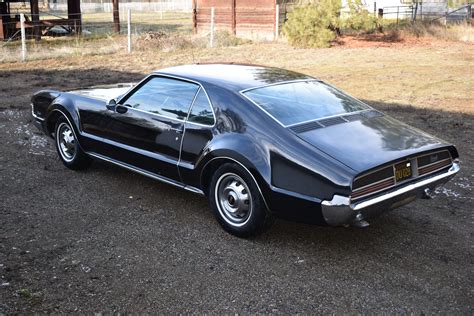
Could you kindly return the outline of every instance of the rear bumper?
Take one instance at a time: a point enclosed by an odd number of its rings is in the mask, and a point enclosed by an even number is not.
[[[410,202],[416,199],[424,196],[426,189],[434,190],[438,186],[447,182],[460,170],[459,162],[454,162],[451,168],[446,172],[439,174],[433,176],[372,198],[351,204],[350,198],[345,196],[335,195],[331,201],[323,201],[321,205],[322,210],[322,214],[327,224],[334,226],[345,225],[350,224],[356,220],[356,217],[366,219],[374,217],[384,212],[397,208]]]

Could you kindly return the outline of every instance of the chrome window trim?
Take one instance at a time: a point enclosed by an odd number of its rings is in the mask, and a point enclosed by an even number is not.
[[[336,117],[355,114],[360,113],[371,110],[375,110],[374,108],[358,99],[345,92],[342,92],[345,94],[352,98],[353,98],[362,103],[368,107],[367,109],[350,112],[342,113],[309,120],[291,124],[285,125],[276,118],[261,106],[253,100],[246,95],[245,96],[245,92],[257,89],[264,88],[272,86],[295,83],[302,82],[310,82],[314,81],[322,83],[327,85],[339,91],[341,90],[332,85],[318,79],[314,78],[312,79],[300,79],[296,80],[284,81],[269,84],[245,89],[239,91],[240,94],[263,111],[280,125],[285,128],[291,128],[291,127],[311,122]],[[344,120],[349,121],[343,118]]]
[[[134,109],[140,111],[168,119],[170,119],[184,123],[187,123],[200,126],[209,127],[211,128],[215,126],[217,122],[214,106],[213,105],[206,90],[200,82],[193,80],[177,76],[165,74],[158,72],[154,72],[147,76],[136,85],[124,94],[123,94],[119,100],[117,100],[117,105],[126,97],[133,92],[134,89],[139,89],[137,88],[151,77],[161,77],[178,80],[184,81],[198,85],[199,87],[189,107],[188,112],[188,116],[190,110],[194,104],[195,98],[200,90],[201,88],[205,93],[208,101],[214,118],[214,125],[208,125],[199,123],[189,122],[187,120],[187,116],[184,120],[172,118],[167,116],[142,110]]]
[[[338,117],[341,117],[344,121],[349,122],[351,122],[343,117],[343,116],[347,116],[355,114],[359,114],[364,112],[373,110],[375,109],[369,108],[371,109],[367,109],[350,112],[342,113],[343,114],[338,114],[322,117],[323,118],[313,119],[309,120],[298,123],[296,123],[284,126],[287,128],[290,128],[296,126],[301,125],[312,122],[316,122],[322,120]],[[325,124],[320,123],[323,125]]]
[[[244,89],[239,91],[240,93],[244,93],[252,90],[269,87],[278,85],[295,83],[302,82],[315,81],[319,82],[323,82],[324,81],[314,78],[307,78],[303,79],[298,79],[285,81],[281,81],[268,84],[254,87]]]
[[[186,123],[192,124],[200,126],[210,127],[214,127],[215,126],[217,122],[212,105],[211,104],[210,99],[205,89],[201,86],[196,93],[190,107],[189,108],[188,113],[186,119]],[[208,104],[211,109],[212,114],[213,112],[213,122],[215,122],[211,125],[193,122],[189,121],[189,117],[193,108],[198,95],[199,94],[201,90],[205,92],[204,93],[206,96],[208,103]]]

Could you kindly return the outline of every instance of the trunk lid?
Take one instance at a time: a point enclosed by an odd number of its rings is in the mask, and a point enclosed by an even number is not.
[[[296,133],[300,138],[314,146],[358,172],[362,172],[383,164],[426,151],[450,145],[443,141],[426,133],[387,116],[380,115],[380,116],[351,121],[344,121],[333,125],[320,127],[308,130],[298,129],[303,132]]]

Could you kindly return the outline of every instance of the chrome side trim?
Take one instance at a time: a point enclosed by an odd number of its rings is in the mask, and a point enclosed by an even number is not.
[[[402,194],[421,187],[425,186],[442,179],[455,175],[460,169],[459,163],[454,163],[450,169],[445,173],[414,183],[408,185],[401,188],[397,190],[359,203],[356,203],[353,208],[356,211],[373,205]]]
[[[267,210],[271,212],[270,208],[269,208],[265,198],[258,183],[253,175],[245,165],[233,158],[225,156],[219,156],[221,157],[217,157],[213,158],[207,162],[201,170],[200,181],[202,185],[203,175],[203,171],[207,168],[208,164],[215,160],[220,159],[225,159],[230,160],[238,164],[250,175],[258,189],[261,196],[267,209]]]
[[[203,191],[197,188],[191,186],[185,185],[176,181],[163,177],[142,169],[114,159],[92,152],[85,152],[90,156],[111,163],[129,170],[151,178],[159,181],[179,187],[198,194],[204,195]]]
[[[44,122],[45,120],[45,118],[42,118],[38,116],[34,113],[34,104],[32,103],[30,103],[31,107],[31,111],[33,118],[34,118],[40,121]]]
[[[174,159],[171,159],[163,155],[159,154],[149,151],[141,149],[121,143],[101,137],[95,136],[95,135],[84,132],[83,132],[81,136],[85,137],[101,142],[111,145],[142,155],[156,159],[166,162],[170,164],[177,165],[178,161]]]

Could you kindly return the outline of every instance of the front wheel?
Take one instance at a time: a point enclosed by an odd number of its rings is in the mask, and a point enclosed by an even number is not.
[[[217,169],[212,178],[210,186],[209,199],[214,215],[222,227],[230,233],[240,237],[248,237],[257,235],[263,232],[273,224],[273,218],[267,209],[263,199],[255,181],[249,173],[237,164],[233,163],[226,163]]]
[[[80,147],[72,126],[69,123],[64,117],[60,117],[57,122],[55,129],[55,139],[56,147],[59,157],[65,166],[71,169],[76,170],[80,170],[85,169],[91,165],[92,159],[84,153]]]

